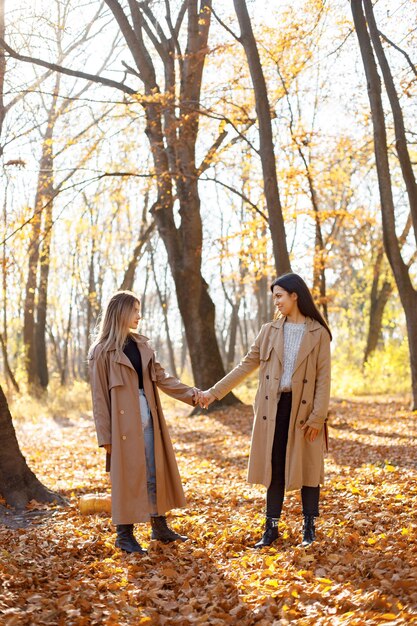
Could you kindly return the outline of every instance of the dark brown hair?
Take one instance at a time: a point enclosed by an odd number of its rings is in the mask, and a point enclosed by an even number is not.
[[[275,280],[271,285],[271,291],[272,293],[275,286],[279,286],[289,293],[296,293],[298,297],[297,304],[300,311],[304,316],[314,319],[320,323],[328,332],[332,340],[332,335],[329,327],[314,302],[310,291],[306,283],[298,274],[292,273],[286,273]]]

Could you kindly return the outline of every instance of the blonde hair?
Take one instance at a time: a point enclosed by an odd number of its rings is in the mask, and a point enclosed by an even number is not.
[[[93,334],[93,341],[89,351],[89,356],[91,356],[96,347],[100,345],[97,356],[114,345],[117,352],[121,353],[129,332],[129,323],[136,304],[140,304],[140,300],[135,294],[130,291],[117,291],[110,299]]]

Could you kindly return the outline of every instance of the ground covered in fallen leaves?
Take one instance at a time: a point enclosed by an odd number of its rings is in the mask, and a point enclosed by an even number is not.
[[[213,625],[236,624],[243,626],[293,623],[303,625],[417,624],[417,458],[416,453],[417,417],[396,401],[370,399],[365,401],[333,401],[331,407],[331,449],[326,461],[327,481],[322,490],[321,515],[317,523],[318,541],[306,550],[298,546],[302,524],[299,494],[288,495],[280,525],[281,539],[271,548],[257,552],[251,548],[263,531],[264,489],[245,483],[253,411],[247,406],[190,418],[182,404],[166,411],[188,500],[188,509],[173,512],[169,521],[175,529],[189,536],[189,543],[164,545],[149,541],[149,528],[145,523],[135,527],[138,540],[150,550],[147,556],[124,555],[114,548],[115,531],[107,515],[81,516],[77,502],[81,494],[109,491],[102,450],[97,449],[91,414],[87,413],[66,419],[39,418],[15,424],[20,443],[29,464],[44,483],[69,498],[68,508],[39,507],[32,502],[32,517],[24,528],[0,527],[1,571],[0,622],[2,626],[46,625],[67,626],[73,625],[208,624]]]

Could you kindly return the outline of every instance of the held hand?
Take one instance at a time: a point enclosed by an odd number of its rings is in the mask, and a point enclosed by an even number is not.
[[[209,390],[205,390],[207,391],[201,392],[202,396],[200,399],[200,407],[206,409],[207,409],[210,404],[216,400],[216,398]]]
[[[201,403],[202,394],[203,394],[202,390],[196,387],[194,387],[193,390],[193,395],[192,399],[194,406]]]
[[[302,429],[300,430],[305,430],[304,435],[307,441],[313,442],[316,438],[319,432],[319,430],[306,424],[300,428]]]
[[[103,445],[103,446],[106,451],[106,453],[110,455],[112,451],[112,445],[110,444],[107,444]]]

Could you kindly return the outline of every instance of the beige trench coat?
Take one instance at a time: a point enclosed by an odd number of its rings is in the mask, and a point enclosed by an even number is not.
[[[326,329],[315,320],[306,318],[306,327],[300,347],[292,378],[292,403],[287,446],[285,472],[286,490],[294,490],[306,486],[316,486],[324,481],[324,450],[327,446],[327,417],[330,392],[330,337]],[[259,383],[254,405],[255,414],[247,479],[251,483],[264,484],[267,488],[271,481],[271,461],[277,406],[280,396],[278,388],[282,373],[284,340],[283,326],[286,318],[280,319],[263,325],[248,353],[236,367],[210,390],[219,400],[259,366]],[[306,424],[320,430],[314,442],[307,441],[300,427]]]
[[[125,524],[148,521],[150,516],[147,488],[145,451],[139,403],[138,375],[127,356],[123,352],[119,357],[114,348],[96,357],[97,348],[90,357],[90,374],[93,404],[93,411],[99,447],[110,443],[112,447],[110,475],[112,488],[112,520],[114,524]],[[186,503],[172,445],[163,413],[158,393],[158,387],[171,396],[192,405],[193,389],[166,373],[156,359],[155,354],[146,337],[140,335],[132,334],[138,345],[142,361],[144,391],[151,411],[153,421],[157,492],[157,513],[163,516],[169,509],[184,507]]]

